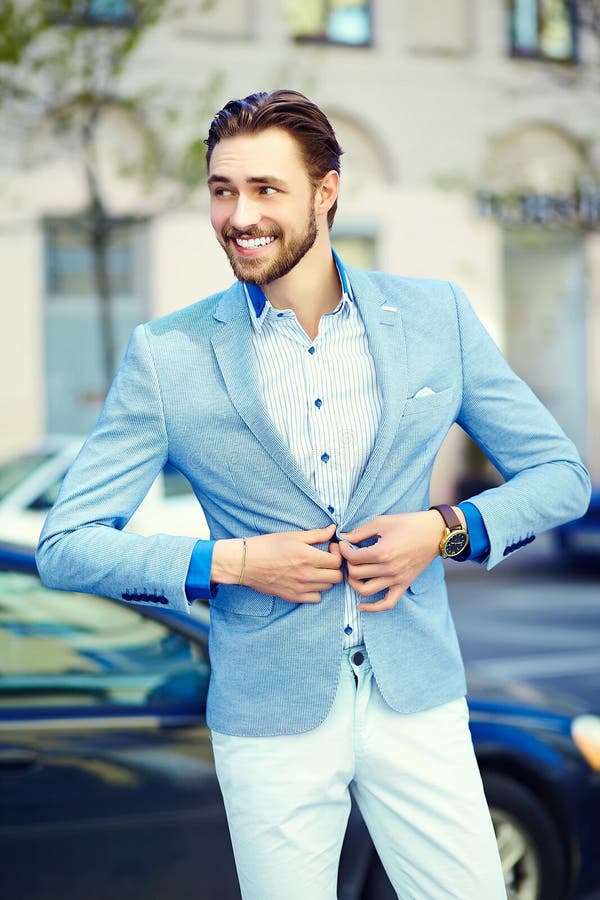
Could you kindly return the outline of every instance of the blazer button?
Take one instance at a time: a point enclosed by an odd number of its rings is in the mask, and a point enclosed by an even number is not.
[[[363,663],[364,659],[364,655],[359,651],[355,653],[354,653],[352,657],[352,661],[356,666],[360,666]]]

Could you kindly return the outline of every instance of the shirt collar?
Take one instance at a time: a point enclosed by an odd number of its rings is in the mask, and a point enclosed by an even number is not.
[[[252,314],[252,320],[254,325],[261,325],[264,317],[267,306],[267,298],[259,285],[243,283],[246,296]],[[332,255],[337,269],[342,291],[342,298],[345,294],[351,301],[353,298],[352,291],[345,268],[340,258],[332,247]]]

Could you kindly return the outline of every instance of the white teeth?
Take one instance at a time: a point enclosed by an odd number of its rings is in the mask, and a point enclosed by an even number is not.
[[[236,239],[236,243],[241,247],[247,249],[255,249],[262,246],[265,246],[275,240],[275,237],[271,236],[269,237],[265,237],[246,239],[242,239],[240,238]]]

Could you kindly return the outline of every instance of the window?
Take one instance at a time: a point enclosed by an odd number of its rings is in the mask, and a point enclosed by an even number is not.
[[[88,434],[97,419],[109,383],[115,371],[106,372],[106,348],[110,346],[115,366],[122,357],[133,328],[147,317],[147,278],[146,229],[144,223],[133,220],[111,220],[107,242],[106,265],[110,294],[109,302],[101,300],[96,284],[94,258],[85,219],[67,219],[49,219],[44,222],[45,240],[45,294],[44,351],[47,429],[48,434]]]
[[[186,498],[193,496],[193,490],[187,478],[169,463],[166,463],[162,473],[165,499]],[[63,473],[53,479],[46,487],[27,504],[27,510],[33,510],[49,511],[56,501],[64,477]],[[0,470],[0,500],[2,496],[1,489],[3,484],[2,479],[2,470]]]
[[[301,41],[319,41],[354,46],[363,46],[371,44],[372,34],[372,22],[371,5],[369,0],[286,0],[286,11],[289,29],[293,39]]]
[[[54,0],[50,6],[50,19],[59,24],[78,24],[92,26],[116,26],[127,27],[133,25],[135,17],[132,0]]]
[[[115,601],[96,596],[47,590],[35,575],[3,570],[0,574],[0,710],[30,707],[167,707],[176,710],[205,696],[209,675],[209,665],[204,645],[195,644],[163,624]]]
[[[50,453],[39,452],[21,456],[0,466],[0,501],[17,488],[32,475],[46,462],[52,457]]]
[[[81,297],[95,294],[96,288],[93,280],[94,266],[90,236],[85,221],[75,219],[48,219],[45,223],[46,251],[45,255],[47,295],[51,298]],[[108,274],[112,296],[129,297],[135,295],[138,286],[136,282],[136,257],[140,252],[140,241],[143,234],[143,224],[116,220],[111,225],[108,239],[107,258]]]
[[[367,270],[376,269],[376,241],[373,234],[365,233],[358,230],[354,231],[342,227],[340,230],[334,229],[332,236],[332,243],[344,264]]]
[[[83,5],[85,10],[84,14],[86,19],[91,22],[104,23],[113,23],[122,22],[131,17],[133,12],[131,3],[127,0],[89,0]]]
[[[27,509],[33,511],[49,511],[57,500],[58,494],[64,477],[62,475],[53,479],[51,483],[27,505]]]
[[[576,29],[575,4],[574,0],[511,0],[511,52],[513,56],[534,58],[565,62],[574,61],[576,57]]]
[[[508,360],[517,373],[527,382],[578,446],[586,447],[588,343],[586,328],[586,261],[583,234],[577,231],[558,227],[553,230],[523,227],[504,230],[504,262],[503,263],[506,324],[506,349]]]

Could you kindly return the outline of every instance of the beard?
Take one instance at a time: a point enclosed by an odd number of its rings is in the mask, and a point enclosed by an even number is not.
[[[264,285],[283,277],[293,269],[313,246],[317,237],[318,227],[312,203],[304,231],[286,240],[282,230],[276,227],[266,232],[257,228],[249,228],[241,232],[230,226],[225,226],[221,233],[222,245],[227,255],[234,274],[238,280],[249,284]],[[268,259],[254,258],[241,258],[231,245],[231,240],[241,236],[254,238],[272,236],[276,237],[280,245],[277,253]]]

